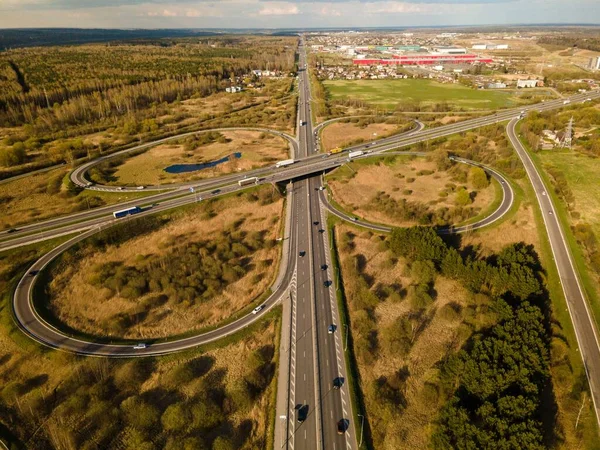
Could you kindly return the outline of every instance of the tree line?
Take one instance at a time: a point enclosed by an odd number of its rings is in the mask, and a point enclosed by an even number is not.
[[[419,261],[430,262],[438,273],[458,281],[472,293],[488,295],[499,320],[494,325],[474,334],[460,352],[449,356],[442,366],[443,388],[450,393],[450,399],[441,411],[432,443],[435,449],[506,449],[515,448],[542,449],[552,437],[552,424],[548,424],[548,408],[552,390],[549,371],[549,351],[550,333],[547,296],[540,274],[541,268],[537,255],[531,246],[520,244],[509,245],[497,254],[484,259],[466,256],[440,238],[433,228],[415,227],[393,230],[389,243],[391,251],[413,263]]]

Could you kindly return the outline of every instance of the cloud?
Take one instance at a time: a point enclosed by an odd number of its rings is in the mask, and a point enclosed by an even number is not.
[[[295,15],[299,14],[299,10],[298,6],[292,3],[274,3],[268,6],[264,6],[257,14],[263,16],[280,15]]]

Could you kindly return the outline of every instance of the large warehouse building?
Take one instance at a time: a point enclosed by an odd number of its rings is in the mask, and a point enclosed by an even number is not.
[[[359,65],[438,65],[443,63],[448,64],[466,64],[478,62],[479,63],[491,63],[493,60],[489,58],[483,58],[473,54],[458,55],[438,54],[416,54],[414,55],[395,55],[390,59],[354,59],[352,64]]]

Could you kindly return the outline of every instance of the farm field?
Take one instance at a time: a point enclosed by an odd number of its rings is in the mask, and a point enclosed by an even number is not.
[[[155,185],[209,178],[224,174],[249,170],[271,164],[277,161],[288,158],[290,153],[288,143],[285,139],[272,134],[253,131],[238,130],[217,132],[218,137],[207,142],[196,142],[192,139],[173,144],[163,144],[152,148],[140,155],[125,159],[123,163],[117,167],[113,175],[115,184],[134,185]],[[229,161],[214,167],[210,167],[197,171],[176,174],[166,172],[164,169],[172,165],[181,164],[200,164],[218,160],[230,156]],[[232,156],[237,153],[241,154],[239,158]],[[202,139],[202,133],[197,137]]]
[[[252,327],[221,342],[168,356],[140,359],[83,358],[64,352],[49,352],[34,343],[17,330],[10,313],[11,284],[23,275],[25,267],[50,247],[30,247],[0,254],[0,430],[10,449],[50,450],[60,448],[120,448],[126,450],[165,448],[237,448],[247,450],[268,447],[275,388],[276,348],[280,332],[280,308]]]
[[[151,219],[142,218],[122,224],[122,229],[109,232],[107,236],[66,252],[49,271],[49,295],[45,308],[53,320],[70,328],[90,335],[138,339],[161,338],[182,334],[216,325],[248,308],[266,292],[276,273],[280,252],[275,240],[279,233],[283,203],[280,195],[268,186],[219,199],[205,201],[186,209],[176,211]]]
[[[474,217],[494,201],[495,193],[493,185],[486,179],[484,186],[474,190],[468,181],[469,168],[460,164],[451,165],[447,170],[438,170],[435,162],[420,158],[397,156],[350,163],[348,167],[339,168],[327,177],[329,189],[334,200],[347,211],[369,221],[396,226],[409,226],[417,224],[432,224],[445,225],[456,224]]]
[[[463,109],[467,110],[484,109],[490,110],[513,107],[523,103],[519,98],[519,91],[503,91],[477,90],[456,84],[442,84],[431,80],[415,79],[401,79],[399,80],[346,80],[324,81],[323,83],[331,100],[341,100],[345,99],[360,100],[375,106],[393,109],[402,104],[414,104],[420,107],[428,107],[443,103],[447,104],[453,110]]]
[[[0,216],[0,229],[9,229],[27,223],[44,220],[65,214],[105,205],[113,204],[150,195],[146,193],[108,193],[96,191],[82,191],[75,189],[70,189],[63,185],[63,180],[70,169],[60,168],[51,171],[26,177],[5,183],[0,184],[0,205],[2,209]]]

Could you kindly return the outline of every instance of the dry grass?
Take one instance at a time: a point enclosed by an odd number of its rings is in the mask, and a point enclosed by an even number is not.
[[[11,431],[20,439],[23,446],[34,450],[45,450],[51,448],[74,448],[59,444],[58,435],[78,434],[81,441],[94,446],[96,437],[80,429],[82,418],[66,405],[83,391],[104,385],[125,365],[131,364],[131,359],[78,358],[68,352],[42,351],[28,342],[27,338],[14,329],[8,306],[9,296],[2,292],[0,314],[0,406],[6,413],[0,420],[3,425],[10,426]],[[227,393],[234,392],[236,385],[249,370],[244,366],[249,354],[262,347],[274,345],[277,341],[278,320],[273,320],[259,327],[252,333],[221,347],[217,346],[211,349],[191,350],[177,356],[171,356],[147,359],[147,364],[152,368],[147,380],[136,389],[135,394],[153,399],[161,415],[174,398],[187,399],[202,392],[203,378],[196,378],[189,383],[173,386],[169,381],[169,372],[200,356],[213,358],[214,363],[206,377],[218,374]],[[240,448],[246,450],[261,448],[268,439],[269,413],[274,407],[271,401],[276,384],[272,383],[250,403],[249,408],[237,409],[232,413],[225,412],[228,423],[235,427],[243,425],[251,430]],[[101,404],[110,406],[118,412],[120,404],[128,395],[112,386],[110,394],[102,399],[92,398],[85,409],[89,411]],[[22,383],[37,379],[38,386],[21,394],[17,398],[7,395],[3,389],[16,382]],[[133,429],[129,424],[117,427],[118,432],[113,443],[123,441]],[[12,267],[4,259],[0,265],[0,275],[4,276]],[[153,430],[155,438],[164,440],[165,432],[161,432],[160,424],[158,430]],[[88,379],[80,374],[91,372],[95,375]],[[57,423],[65,433],[55,433]],[[184,431],[180,439],[187,436]]]
[[[454,207],[456,194],[451,192],[447,197],[440,197],[439,192],[446,190],[446,185],[452,183],[458,185],[453,179],[453,174],[437,171],[435,163],[420,159],[408,160],[400,158],[392,165],[370,165],[360,168],[350,180],[331,178],[328,183],[334,198],[342,207],[370,221],[391,224],[395,226],[408,226],[416,224],[406,221],[402,221],[397,217],[392,216],[385,212],[374,209],[372,200],[378,192],[384,192],[397,201],[403,199],[413,202],[428,204],[432,201],[437,202],[430,207],[433,211],[446,207]],[[475,211],[481,211],[494,200],[494,189],[492,185],[478,192],[472,205]],[[417,175],[422,170],[434,171],[429,175]],[[412,178],[416,179],[412,183],[406,180]],[[409,195],[406,190],[412,191]]]
[[[118,247],[110,247],[104,252],[90,255],[64,271],[52,282],[52,308],[58,318],[71,327],[92,334],[106,334],[99,324],[120,313],[131,311],[151,293],[141,299],[129,300],[112,294],[108,289],[97,288],[86,281],[96,265],[114,261],[121,261],[134,267],[141,256],[166,254],[170,246],[183,242],[196,242],[209,239],[241,218],[246,218],[241,229],[247,232],[266,231],[265,239],[276,239],[283,214],[283,199],[257,209],[256,203],[250,203],[234,197],[217,202],[214,207],[220,213],[207,221],[199,218],[202,205],[178,218],[156,232],[133,239],[126,244]],[[130,328],[124,337],[133,338],[155,338],[178,334],[219,323],[245,307],[254,299],[266,291],[272,281],[279,257],[279,247],[256,251],[252,256],[252,267],[246,275],[226,288],[221,295],[201,304],[180,304],[172,305],[168,302],[162,306],[153,308],[151,313],[134,328]]]
[[[363,139],[365,141],[369,141],[383,137],[394,133],[399,129],[398,125],[380,123],[370,124],[364,127],[359,126],[358,124],[350,123],[335,122],[325,127],[321,134],[323,151],[329,151],[337,147],[345,146],[359,139]]]
[[[69,169],[61,169],[30,176],[6,183],[0,184],[0,205],[2,213],[0,217],[0,228],[8,228],[31,222],[47,219],[87,208],[86,196],[94,204],[93,196],[101,199],[101,203],[108,204],[118,203],[141,196],[121,193],[114,195],[97,192],[85,192],[76,197],[68,197],[61,193],[47,193],[47,187],[50,180],[58,178],[62,179],[67,173]]]
[[[186,152],[182,145],[165,144],[154,147],[142,154],[128,159],[119,166],[115,174],[120,184],[154,185],[187,181],[212,177],[233,172],[245,171],[264,166],[288,157],[289,153],[288,143],[281,137],[254,131],[236,130],[238,131],[222,131],[222,135],[230,141],[226,143],[220,143],[216,142],[202,146],[192,152]],[[236,152],[241,152],[242,156],[238,159],[234,158],[213,168],[204,169],[200,171],[177,174],[171,174],[164,171],[166,167],[175,164],[193,164],[207,162],[220,159]]]
[[[462,239],[462,245],[477,247],[480,249],[482,256],[488,255],[499,251],[504,247],[513,243],[523,242],[534,246],[540,255],[540,242],[539,233],[535,222],[533,209],[535,205],[527,200],[519,204],[519,208],[511,219],[503,222],[496,226],[484,228],[475,232],[466,233],[461,235]],[[519,184],[523,185],[525,182],[521,181]]]
[[[373,435],[375,448],[388,450],[405,449],[422,449],[428,447],[432,426],[441,404],[433,404],[425,399],[424,390],[427,382],[435,383],[439,372],[438,364],[449,352],[460,348],[465,339],[458,332],[460,321],[450,322],[439,316],[437,311],[450,302],[466,305],[468,294],[457,282],[439,277],[435,280],[436,300],[424,314],[433,316],[426,330],[417,337],[409,354],[404,357],[379,350],[378,356],[373,364],[358,360],[359,369],[369,422]],[[348,300],[351,319],[358,313],[353,306],[358,292],[356,283],[348,278],[348,269],[356,255],[363,255],[367,260],[362,273],[387,286],[397,282],[405,289],[411,282],[405,262],[401,260],[390,266],[390,253],[378,250],[372,234],[368,232],[358,233],[350,226],[344,224],[336,227],[336,234],[339,242],[343,233],[349,232],[355,234],[353,240],[354,248],[350,251],[340,253],[345,292]],[[381,376],[391,377],[403,366],[407,367],[410,374],[407,380],[404,393],[407,405],[403,412],[400,407],[393,421],[385,422],[379,414],[380,407],[370,393],[369,385]],[[413,312],[407,300],[396,303],[387,300],[380,302],[375,311],[377,330],[381,330],[398,318]],[[353,320],[353,334],[356,326]]]

